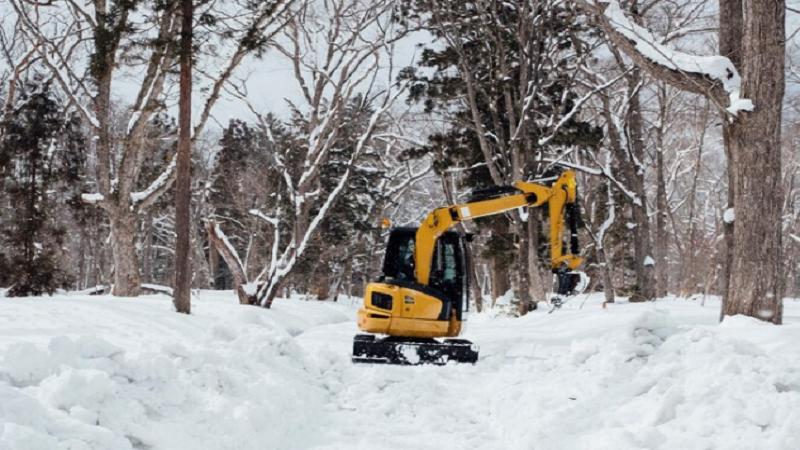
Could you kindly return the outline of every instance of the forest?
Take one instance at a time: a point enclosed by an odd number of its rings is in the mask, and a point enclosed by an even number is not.
[[[0,0],[0,450],[797,450],[800,446],[800,104],[800,0]]]
[[[798,278],[796,123],[797,41],[791,27],[798,13],[788,7],[788,29],[774,29],[777,45],[754,42],[732,2],[640,0],[622,1],[527,0],[458,2],[415,0],[276,0],[267,2],[202,0],[194,4],[189,252],[192,289],[236,289],[241,303],[270,306],[275,298],[297,293],[320,301],[358,295],[380,274],[387,220],[394,226],[415,226],[434,208],[461,203],[473,190],[525,181],[547,184],[565,170],[575,170],[579,180],[581,252],[591,291],[642,303],[667,296],[731,298],[741,314],[756,315],[750,303],[774,304],[797,294]],[[134,296],[171,287],[175,280],[176,194],[172,185],[177,173],[180,1],[42,1],[12,0],[2,4],[0,149],[1,191],[0,285],[8,296],[27,296],[71,290]],[[477,310],[510,295],[517,315],[536,308],[552,290],[546,215],[537,209],[522,210],[460,224],[462,231],[474,233],[471,291]],[[768,57],[770,82],[747,66],[749,53]],[[276,100],[263,105],[266,91]],[[780,323],[779,312],[765,318]]]

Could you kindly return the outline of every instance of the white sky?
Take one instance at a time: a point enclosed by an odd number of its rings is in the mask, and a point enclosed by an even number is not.
[[[236,78],[245,80],[248,101],[262,113],[270,112],[286,118],[290,110],[286,100],[302,105],[302,95],[290,61],[273,49],[267,52],[262,59],[250,58],[245,61],[236,73]],[[418,32],[411,35],[396,44],[393,54],[393,66],[390,71],[388,58],[381,59],[382,69],[378,76],[379,82],[384,85],[395,80],[399,70],[413,64],[421,51],[416,45],[429,43],[431,38],[430,34]],[[207,126],[207,130],[220,129],[220,125],[226,126],[231,119],[251,120],[253,117],[245,102],[224,91],[212,112],[212,117]],[[131,104],[135,98],[140,87],[139,76],[133,74],[115,79],[113,90],[117,101],[123,104]],[[201,90],[207,83],[200,77],[196,77],[193,99],[193,113],[197,120],[204,104],[205,99]],[[172,86],[169,90],[167,103],[169,115],[177,118],[177,86]],[[197,65],[206,65],[202,60]]]

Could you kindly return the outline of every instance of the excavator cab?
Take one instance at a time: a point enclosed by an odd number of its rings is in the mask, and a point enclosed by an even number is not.
[[[434,252],[428,289],[436,292],[435,296],[442,301],[441,316],[449,318],[453,313],[457,320],[461,322],[463,312],[468,309],[469,299],[467,260],[467,248],[465,244],[467,237],[455,232],[446,232],[438,239]],[[414,255],[417,228],[401,227],[392,230],[388,240],[380,282],[388,282],[398,285],[404,285],[417,289],[424,287],[416,282],[416,272]]]

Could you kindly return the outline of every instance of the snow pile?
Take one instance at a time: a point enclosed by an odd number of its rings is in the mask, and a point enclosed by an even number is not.
[[[747,341],[721,338],[709,329],[701,327],[680,327],[666,311],[652,310],[629,322],[620,330],[611,334],[572,342],[569,356],[552,361],[547,379],[536,378],[540,385],[518,401],[523,404],[547,405],[548,411],[531,415],[541,421],[527,436],[527,442],[538,442],[537,449],[589,448],[594,449],[713,449],[800,449],[800,360],[796,354],[788,358],[773,358],[759,347]],[[754,326],[761,326],[760,322],[746,318]]]
[[[88,336],[52,338],[45,349],[29,343],[10,344],[0,357],[0,450],[95,449],[99,450],[158,449],[279,449],[295,447],[314,424],[308,417],[309,412],[321,409],[326,393],[317,380],[320,369],[310,361],[295,339],[309,323],[330,323],[348,319],[350,310],[333,311],[327,306],[309,304],[302,312],[312,318],[310,322],[290,321],[284,327],[271,318],[269,311],[237,306],[239,312],[203,331],[188,329],[184,339],[159,339],[159,343],[141,351],[124,349],[102,338]],[[159,319],[166,322],[197,319],[176,317],[174,312]],[[124,330],[127,324],[121,323],[119,329]]]
[[[449,448],[528,450],[675,449],[793,450],[800,447],[800,355],[795,348],[800,337],[800,302],[786,302],[785,325],[780,327],[737,316],[717,325],[719,299],[710,297],[701,302],[672,298],[644,304],[614,303],[602,308],[603,295],[581,295],[551,315],[544,307],[519,319],[484,313],[471,318],[465,337],[480,347],[481,358],[477,365],[418,366],[357,365],[350,362],[353,335],[357,334],[354,305],[278,299],[273,310],[240,306],[232,293],[201,292],[189,317],[173,313],[170,299],[162,295],[133,299],[87,296],[4,300],[0,305],[0,450],[233,449],[341,450],[374,448],[391,450]]]
[[[513,289],[509,289],[507,292],[493,301],[488,297],[484,299],[484,307],[482,312],[478,313],[476,312],[469,315],[469,322],[480,323],[499,317],[517,317],[519,314],[519,302]]]

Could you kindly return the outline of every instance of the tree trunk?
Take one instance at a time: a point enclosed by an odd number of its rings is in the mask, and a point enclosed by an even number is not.
[[[502,296],[511,288],[511,284],[508,270],[501,270],[497,267],[500,266],[500,261],[496,258],[491,261],[492,270],[491,279],[491,284],[492,306],[498,297]]]
[[[247,304],[252,305],[257,304],[257,300],[254,295],[248,295],[244,288],[247,278],[238,258],[225,243],[222,237],[216,234],[216,223],[213,219],[209,219],[206,223],[206,230],[210,240],[210,245],[216,247],[229,269],[234,280],[234,290],[239,298],[240,304]]]
[[[529,271],[529,240],[527,228],[527,224],[521,221],[518,215],[514,227],[519,238],[518,249],[518,275],[519,279],[518,292],[518,297],[519,301],[518,310],[520,316],[526,315],[529,311],[534,310],[536,306],[530,294],[531,287],[531,283]]]
[[[687,201],[689,205],[688,224],[689,228],[689,238],[684,261],[690,262],[682,264],[682,274],[680,282],[682,285],[682,290],[688,297],[699,292],[699,280],[704,270],[704,267],[698,267],[701,248],[698,244],[699,234],[697,217],[698,213],[697,202],[697,193],[699,181],[700,169],[702,166],[703,145],[705,138],[705,125],[707,122],[707,110],[703,115],[702,126],[695,165],[696,169],[693,177],[691,186],[687,195]]]
[[[546,278],[542,276],[540,260],[538,252],[539,242],[539,231],[541,223],[541,210],[537,209],[529,209],[529,215],[527,224],[528,242],[528,268],[530,284],[529,294],[532,300],[535,309],[538,301],[547,301],[547,294],[548,290],[545,282]]]
[[[175,216],[176,239],[175,262],[175,283],[173,303],[178,313],[190,314],[191,308],[191,282],[192,278],[191,253],[191,190],[190,179],[191,157],[191,118],[192,108],[191,104],[192,84],[192,52],[193,0],[182,0],[182,24],[180,44],[180,68],[179,133],[177,163],[177,176],[175,184],[176,211]]]
[[[140,295],[141,287],[141,277],[138,257],[136,249],[136,237],[135,233],[136,215],[128,211],[121,209],[110,214],[111,218],[112,247],[114,262],[114,282],[113,295],[123,297],[135,297]]]
[[[211,234],[210,232],[207,232],[208,240],[208,252],[210,279],[211,289],[219,289],[217,280],[219,267],[219,253],[216,248],[216,247],[212,241]]]
[[[734,173],[735,222],[733,233],[734,250],[730,268],[727,296],[723,311],[725,315],[743,314],[777,324],[782,323],[784,284],[784,272],[782,262],[782,216],[783,196],[781,182],[781,139],[782,109],[785,84],[785,2],[778,0],[746,0],[743,6],[744,26],[742,44],[742,97],[753,100],[755,108],[752,112],[740,112],[738,118],[726,129],[733,160],[730,166]]]
[[[639,204],[632,204],[633,219],[636,226],[634,230],[634,268],[637,288],[630,298],[630,302],[639,302],[653,300],[655,296],[653,275],[654,263],[650,235],[650,227],[647,206],[643,163],[645,155],[644,128],[639,93],[639,86],[643,80],[640,69],[633,69],[628,79],[630,99],[627,118],[628,143],[631,154],[630,166],[628,170],[631,187],[639,199]]]
[[[611,267],[606,256],[605,249],[601,248],[597,252],[598,259],[602,268],[603,288],[605,303],[615,303],[615,293],[613,285],[613,280]]]
[[[668,204],[667,200],[664,161],[664,146],[665,138],[663,121],[667,114],[667,96],[666,89],[663,85],[660,89],[660,113],[661,125],[657,129],[658,148],[656,150],[656,226],[654,244],[654,248],[656,263],[655,269],[656,275],[656,297],[663,298],[667,296],[669,284],[668,255],[667,212]]]
[[[719,3],[720,14],[719,27],[719,51],[721,55],[729,58],[736,68],[742,68],[742,41],[744,26],[743,7],[742,0],[726,0]],[[720,256],[721,264],[720,279],[722,302],[719,320],[723,319],[725,312],[730,281],[730,273],[734,251],[734,221],[723,221],[724,231],[724,246]],[[735,172],[733,168],[736,156],[732,151],[731,134],[730,128],[732,124],[727,120],[723,120],[723,138],[728,164],[727,172],[728,184],[728,190],[727,209],[733,210],[735,205]]]
[[[466,269],[471,271],[470,284],[469,288],[471,293],[472,298],[474,299],[476,311],[479,313],[483,311],[483,300],[481,287],[478,276],[479,278],[478,266],[474,258],[470,258],[469,267]]]

